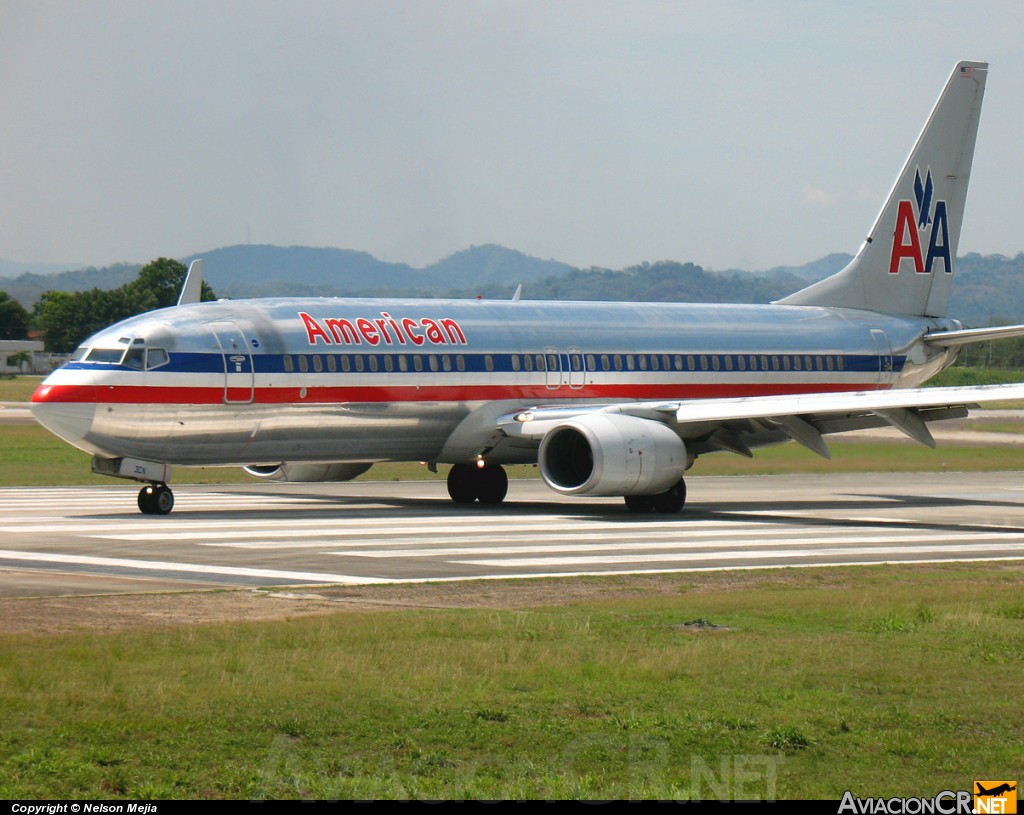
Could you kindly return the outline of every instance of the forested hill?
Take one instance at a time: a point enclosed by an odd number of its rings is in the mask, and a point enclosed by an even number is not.
[[[573,267],[557,261],[538,259],[514,250],[492,245],[470,247],[420,270],[404,264],[381,261],[366,253],[343,249],[241,245],[217,249],[183,258],[185,265],[197,257],[203,257],[205,278],[220,296],[234,298],[292,295],[347,296],[380,292],[413,296],[440,296],[455,292],[475,291],[479,286],[507,281],[527,281],[568,273]],[[0,277],[0,288],[29,308],[45,290],[82,291],[93,288],[108,289],[124,285],[136,277],[143,264],[120,264],[113,266],[50,274],[27,273],[16,276]]]
[[[471,247],[422,269],[378,260],[369,254],[341,249],[245,245],[203,252],[207,280],[220,297],[238,298],[289,295],[336,296],[511,297],[519,283],[524,283],[523,299],[602,300],[765,303],[780,298],[842,268],[851,256],[836,253],[800,267],[779,267],[760,272],[706,270],[694,264],[667,261],[642,264],[621,270],[577,269],[554,260],[543,260],[495,245]],[[972,326],[1024,322],[1024,252],[1014,257],[970,254],[959,258],[949,314]],[[135,279],[142,265],[121,264],[105,268],[0,278],[0,287],[30,310],[42,292],[51,289],[70,291],[116,288]]]

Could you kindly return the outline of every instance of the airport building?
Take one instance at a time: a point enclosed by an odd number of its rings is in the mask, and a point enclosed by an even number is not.
[[[0,376],[20,374],[33,374],[44,375],[49,373],[66,359],[66,355],[59,355],[46,352],[42,341],[28,340],[0,340]]]

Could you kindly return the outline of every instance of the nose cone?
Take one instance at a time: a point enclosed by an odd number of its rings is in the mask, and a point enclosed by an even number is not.
[[[32,396],[31,405],[32,413],[37,422],[62,439],[81,449],[92,452],[91,448],[83,441],[92,428],[96,410],[96,404],[81,400],[83,394],[75,393],[78,389],[73,386],[61,386],[52,383],[53,375],[40,385]]]

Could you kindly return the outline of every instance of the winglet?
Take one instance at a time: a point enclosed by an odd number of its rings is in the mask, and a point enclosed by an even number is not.
[[[182,289],[177,305],[183,305],[196,303],[200,302],[203,278],[203,259],[196,259],[190,264]]]

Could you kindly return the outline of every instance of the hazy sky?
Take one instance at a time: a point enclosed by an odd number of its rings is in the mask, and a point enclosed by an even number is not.
[[[1015,254],[1024,249],[1024,4],[1020,0],[837,2],[461,0],[197,0],[0,0],[0,259],[98,265],[189,254],[236,243],[331,246],[367,251],[383,259],[425,265],[472,244],[493,243],[582,266],[622,267],[647,260],[692,261],[710,268],[759,268],[807,262],[833,251],[856,251],[956,60],[977,58],[991,63],[960,252]]]

